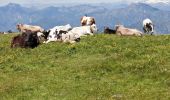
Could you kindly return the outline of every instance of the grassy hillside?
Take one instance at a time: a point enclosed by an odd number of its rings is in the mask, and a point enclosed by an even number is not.
[[[166,35],[158,36],[130,37],[123,37],[111,35],[100,35],[84,37],[79,43],[73,44],[66,44],[58,42],[55,42],[47,44],[41,44],[38,48],[32,49],[11,49],[10,44],[11,38],[15,35],[0,35],[0,100],[97,100],[166,100],[170,100],[170,36]]]

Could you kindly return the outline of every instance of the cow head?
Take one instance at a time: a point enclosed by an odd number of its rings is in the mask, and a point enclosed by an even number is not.
[[[97,33],[98,30],[96,24],[94,24],[90,26],[90,29],[92,33]]]
[[[125,26],[122,25],[115,25],[115,29],[117,32],[118,28],[123,27]]]
[[[80,21],[81,21],[81,26],[85,26],[87,23],[87,21],[86,16],[83,16]]]
[[[50,32],[50,30],[45,31],[47,30],[42,31],[44,32],[37,32],[37,36],[39,37],[40,40],[42,37],[46,40],[47,40],[47,38]]]
[[[87,20],[86,24],[89,25],[91,25],[95,24],[95,19],[92,17],[91,17]]]
[[[28,32],[24,33],[22,33],[23,35],[22,36],[24,37],[25,47],[28,47],[33,48],[38,46],[39,45],[39,41],[38,37],[36,33]]]
[[[44,39],[48,40],[47,39],[47,38],[51,30],[46,30],[48,31],[44,31],[42,32],[43,34]]]
[[[74,34],[74,41],[79,42],[80,42],[80,37],[77,33],[75,36]]]
[[[153,33],[153,27],[152,23],[147,23],[146,26],[148,34],[150,32],[152,35]]]
[[[16,30],[17,28],[20,32],[21,30],[21,29],[23,26],[23,24],[17,24],[16,26]]]

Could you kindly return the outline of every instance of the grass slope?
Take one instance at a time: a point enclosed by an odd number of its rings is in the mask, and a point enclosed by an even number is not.
[[[38,48],[32,49],[20,49],[22,48],[14,49],[10,49],[10,40],[15,35],[0,35],[0,100],[70,100],[138,100],[170,100],[170,36],[167,35],[163,36],[154,36],[134,37],[123,37],[111,35],[104,35],[100,34],[100,35],[84,37],[79,43],[73,44],[67,44],[55,42],[47,44],[41,44]]]

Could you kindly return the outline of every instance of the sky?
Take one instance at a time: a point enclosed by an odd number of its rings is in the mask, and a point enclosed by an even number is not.
[[[68,3],[66,4],[71,3],[107,3],[122,2],[129,2],[127,3],[135,2],[148,1],[152,1],[150,2],[155,1],[153,2],[160,1],[170,1],[170,0],[0,0],[0,5],[5,5],[9,3],[17,3],[22,5],[26,4],[28,5],[43,4],[50,4],[50,5],[54,4],[58,4],[62,3],[63,4]]]
[[[47,4],[48,3],[49,4],[56,3],[54,4],[59,3],[100,3],[104,2],[105,3],[115,2],[119,2],[123,1],[121,2],[129,1],[127,2],[138,1],[142,1],[140,0],[0,0],[0,5],[4,5],[10,3],[26,4],[37,4],[38,3],[43,4]]]

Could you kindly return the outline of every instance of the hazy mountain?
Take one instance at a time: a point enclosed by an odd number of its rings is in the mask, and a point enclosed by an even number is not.
[[[170,3],[167,4],[163,3],[157,3],[155,4],[150,4],[151,6],[157,8],[161,10],[170,11]]]
[[[166,11],[160,10],[157,8],[152,7],[146,4],[140,3],[133,3],[135,4],[121,6],[115,8],[108,4],[98,5],[100,4],[94,5],[79,5],[68,7],[49,7],[42,9],[29,8],[23,7],[17,4],[9,4],[0,8],[0,31],[6,31],[10,29],[15,30],[16,30],[15,25],[18,23],[24,23],[28,24],[39,25],[47,29],[51,28],[57,25],[71,24],[73,26],[80,26],[80,19],[83,15],[87,14],[89,16],[94,16],[96,20],[97,26],[99,27],[100,31],[102,31],[104,26],[109,26],[113,28],[115,24],[122,24],[128,27],[137,28],[141,30],[142,30],[142,23],[143,19],[148,18],[152,19],[155,25],[156,32],[161,33],[170,33],[170,21],[169,16],[170,18],[170,12]]]
[[[145,3],[152,6],[153,7],[163,10],[170,11],[170,1],[168,0],[147,0],[143,3]]]

